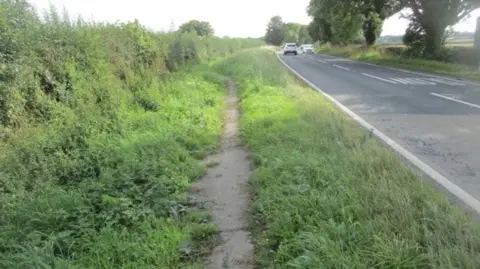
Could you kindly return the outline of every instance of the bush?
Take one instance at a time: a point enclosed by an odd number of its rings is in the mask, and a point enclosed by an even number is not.
[[[480,50],[475,48],[467,47],[443,47],[437,55],[429,59],[448,63],[460,64],[472,67],[477,67],[480,63]],[[404,47],[398,46],[389,46],[380,48],[383,52],[393,56],[397,56],[411,58],[423,58],[420,53],[411,48]]]
[[[467,47],[447,47],[442,49],[437,59],[441,61],[454,63],[466,65],[474,67],[478,67],[480,63],[480,49]]]

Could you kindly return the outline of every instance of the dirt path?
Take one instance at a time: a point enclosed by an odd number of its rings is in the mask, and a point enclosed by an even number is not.
[[[253,246],[250,239],[250,234],[247,229],[248,221],[246,214],[249,202],[248,183],[248,178],[250,174],[250,165],[247,152],[242,148],[237,134],[240,115],[239,111],[235,85],[232,81],[228,81],[227,86],[229,94],[227,100],[227,108],[225,118],[225,128],[220,151],[206,158],[206,162],[218,164],[214,167],[209,168],[205,177],[194,186],[197,190],[198,198],[209,204],[208,208],[213,212],[215,222],[220,232],[220,239],[208,262],[207,269],[249,269],[253,268]]]

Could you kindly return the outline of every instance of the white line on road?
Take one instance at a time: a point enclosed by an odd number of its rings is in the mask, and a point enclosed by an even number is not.
[[[405,158],[420,169],[427,175],[441,185],[447,190],[473,209],[480,214],[480,201],[479,201],[442,175],[420,159],[398,144],[392,139],[381,132],[345,106],[328,94],[309,81],[288,65],[277,55],[277,57],[283,65],[313,88],[315,89],[340,108],[340,109],[351,117],[365,128],[370,131]]]
[[[390,67],[382,65],[374,65],[378,67],[383,67],[383,68],[401,72],[418,75],[426,76],[439,79],[451,81],[453,83],[457,83],[452,85],[465,85],[464,82],[456,79],[445,77],[438,75],[431,74],[420,72],[407,70],[398,68]],[[465,83],[468,83],[474,85],[480,85],[480,84],[475,82],[465,81]]]
[[[407,84],[405,85],[412,84],[418,84],[407,79],[397,78],[390,78],[390,79],[400,83],[403,84]]]
[[[410,78],[410,80],[417,82],[422,85],[435,85],[437,84],[433,82],[425,79],[423,78]]]
[[[341,69],[349,71],[350,69],[345,67],[334,64],[333,66]]]
[[[379,80],[391,83],[393,84],[397,84],[396,82],[389,80],[385,79],[372,75],[366,73],[362,73],[362,75],[363,75]]]
[[[409,85],[409,84],[414,85],[436,85],[436,83],[429,81],[424,80],[419,78],[389,78],[399,83]]]
[[[445,79],[435,78],[424,78],[422,79],[427,80],[441,84],[446,84],[452,86],[465,86],[465,84],[463,83],[453,81]]]
[[[328,62],[321,60],[317,60],[319,62],[327,64],[326,63]]]
[[[479,108],[480,110],[480,105],[475,104],[464,101],[450,97],[443,95],[435,93],[429,93],[432,95],[445,99],[453,101],[467,105],[475,108]]]

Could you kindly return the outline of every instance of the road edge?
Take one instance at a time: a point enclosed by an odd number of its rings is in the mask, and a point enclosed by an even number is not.
[[[340,109],[363,127],[372,133],[393,149],[404,158],[419,169],[424,173],[446,189],[446,190],[466,204],[478,214],[480,214],[480,201],[479,201],[442,175],[438,172],[406,149],[399,145],[392,139],[377,129],[338,101],[305,78],[283,61],[277,52],[276,54],[277,59],[295,75],[336,105]]]

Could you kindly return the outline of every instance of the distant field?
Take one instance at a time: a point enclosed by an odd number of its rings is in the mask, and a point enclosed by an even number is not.
[[[469,47],[473,47],[474,43],[474,40],[450,40],[452,41],[447,41],[447,46],[456,46]]]
[[[450,40],[448,41],[447,42],[447,46],[450,47],[473,47],[474,41],[472,40]],[[402,43],[384,43],[379,45],[386,47],[404,47],[406,46]]]

